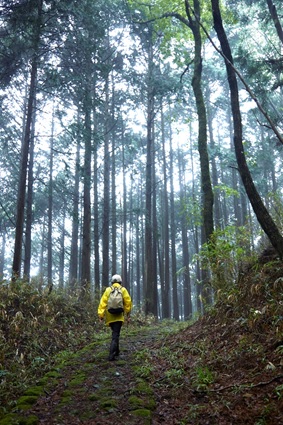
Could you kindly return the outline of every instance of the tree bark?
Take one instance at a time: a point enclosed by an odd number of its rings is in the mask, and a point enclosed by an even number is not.
[[[202,58],[201,54],[202,42],[199,22],[192,18],[190,13],[190,9],[188,6],[188,0],[186,0],[186,6],[187,14],[194,37],[194,68],[192,81],[192,85],[195,97],[198,117],[198,147],[200,159],[201,175],[201,183],[203,198],[203,224],[205,232],[205,239],[208,243],[213,232],[214,225],[213,224],[213,194],[210,175],[209,164],[209,159],[207,147],[207,117],[202,88]],[[194,11],[195,15],[200,16],[200,5],[199,0],[194,0]]]

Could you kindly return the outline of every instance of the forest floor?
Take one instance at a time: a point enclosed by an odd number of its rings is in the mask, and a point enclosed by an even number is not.
[[[126,425],[168,424],[221,425],[225,424],[278,425],[283,423],[283,300],[282,296],[283,264],[275,261],[272,266],[261,265],[255,274],[247,269],[239,286],[241,295],[236,298],[231,297],[193,324],[177,324],[170,321],[143,326],[133,323],[123,327],[120,340],[121,354],[115,362],[107,361],[110,338],[110,330],[98,329],[92,343],[71,355],[63,352],[53,369],[31,387],[18,399],[16,407],[0,421],[0,425],[10,424],[71,425],[79,424],[96,425],[119,423]]]

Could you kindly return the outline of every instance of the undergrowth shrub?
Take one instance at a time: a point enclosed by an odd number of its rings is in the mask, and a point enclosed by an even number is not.
[[[41,375],[51,367],[53,355],[63,349],[73,351],[83,346],[90,341],[95,331],[97,314],[97,301],[90,296],[81,302],[77,296],[73,296],[61,291],[53,290],[49,295],[41,292],[32,284],[20,280],[9,283],[0,284],[0,398],[9,404],[28,385],[30,381]]]
[[[250,236],[247,227],[228,226],[223,230],[216,230],[212,237],[211,243],[203,246],[198,259],[203,267],[209,270],[211,278],[210,282],[214,296],[215,304],[210,311],[211,315],[215,314],[224,321],[230,318],[250,330],[263,333],[272,326],[278,339],[283,337],[282,297],[283,291],[283,264],[274,248],[266,244],[261,253],[250,252]]]
[[[228,292],[233,288],[238,277],[239,271],[243,264],[248,261],[251,261],[252,257],[250,250],[250,236],[246,227],[228,226],[223,230],[217,230],[213,233],[210,244],[204,244],[199,254],[196,258],[200,261],[202,268],[207,269],[211,274],[211,279],[210,283],[216,297],[227,296]]]

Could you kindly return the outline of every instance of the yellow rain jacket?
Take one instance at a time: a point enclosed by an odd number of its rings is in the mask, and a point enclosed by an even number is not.
[[[98,315],[101,319],[105,316],[106,325],[110,325],[108,324],[113,322],[120,321],[124,322],[124,315],[130,313],[132,307],[132,303],[131,298],[126,288],[125,288],[121,285],[118,283],[113,283],[112,286],[116,287],[120,287],[122,292],[124,304],[124,313],[116,314],[110,314],[107,309],[107,305],[109,296],[111,291],[111,286],[107,288],[101,298],[98,308]]]

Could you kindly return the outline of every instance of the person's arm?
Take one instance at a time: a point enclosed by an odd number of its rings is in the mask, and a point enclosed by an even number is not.
[[[123,288],[123,292],[124,308],[124,313],[129,317],[130,312],[132,308],[132,301],[130,296],[126,288]]]
[[[112,290],[110,289],[112,288],[107,288],[101,298],[98,308],[98,315],[101,320],[104,318],[105,311],[107,306],[109,295],[109,289]]]

